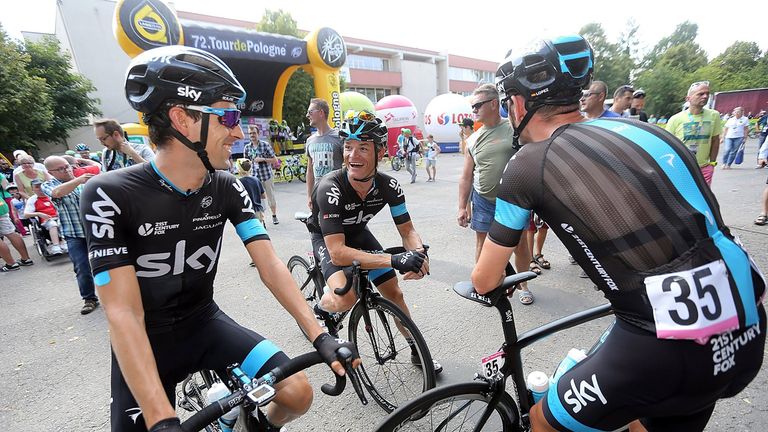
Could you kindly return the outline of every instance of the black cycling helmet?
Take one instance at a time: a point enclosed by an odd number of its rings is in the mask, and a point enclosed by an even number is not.
[[[528,113],[515,130],[515,142],[532,115],[543,105],[570,105],[578,103],[584,89],[588,88],[591,82],[594,69],[594,55],[591,45],[580,35],[570,35],[548,40],[539,40],[521,53],[510,52],[498,68],[495,80],[497,90],[505,101],[517,94],[525,99]]]
[[[367,111],[359,111],[349,110],[345,115],[339,134],[341,138],[363,141],[369,141],[374,142],[377,151],[381,148],[386,145],[388,134],[387,128],[383,123],[381,119],[377,118],[371,113]]]
[[[144,113],[144,122],[161,127],[170,127],[170,122],[164,108],[168,102],[207,106],[219,101],[238,102],[245,99],[245,91],[228,66],[215,55],[199,49],[177,45],[151,49],[139,55],[132,60],[127,71],[125,83],[125,91],[128,102],[135,110]],[[197,153],[206,168],[213,174],[214,169],[211,165],[205,150],[209,113],[204,111],[200,141],[194,144],[171,127],[171,132],[178,140]]]

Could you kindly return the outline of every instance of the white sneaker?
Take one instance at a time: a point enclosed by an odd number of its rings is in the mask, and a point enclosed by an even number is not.
[[[52,245],[50,248],[50,253],[54,255],[59,255],[63,254],[63,252],[60,246],[58,245]]]
[[[64,253],[68,253],[68,248],[65,242],[61,242],[63,243],[60,243],[60,248]]]

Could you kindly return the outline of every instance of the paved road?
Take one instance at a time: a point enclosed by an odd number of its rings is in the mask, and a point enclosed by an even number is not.
[[[81,305],[70,263],[63,261],[45,263],[29,248],[37,265],[11,274],[0,274],[0,333],[3,347],[0,356],[0,431],[108,431],[109,385],[109,337],[102,309],[84,317],[78,313]],[[425,280],[402,283],[407,302],[434,355],[446,367],[439,384],[468,380],[479,367],[479,358],[497,350],[503,340],[499,318],[490,310],[455,296],[451,288],[455,282],[468,279],[473,263],[474,233],[457,227],[455,220],[457,182],[461,165],[460,156],[445,154],[439,159],[437,183],[426,183],[422,173],[415,185],[404,184],[409,209],[423,240],[431,245],[432,275]],[[232,227],[227,228],[218,272],[216,300],[235,320],[276,340],[290,356],[312,349],[288,315],[278,306],[249,265],[249,261]],[[531,283],[537,302],[528,308],[513,302],[519,331],[529,329],[561,316],[605,302],[601,293],[594,291],[590,282],[578,278],[579,268],[568,264],[564,247],[553,235],[545,244],[545,253],[553,268]],[[768,170],[756,170],[746,164],[730,171],[716,171],[713,187],[731,230],[740,236],[762,269],[768,269],[768,229],[752,225]],[[290,431],[370,431],[384,414],[375,404],[363,408],[351,391],[333,399],[317,391],[311,413],[291,425]],[[764,369],[744,392],[719,404],[707,430],[728,432],[765,430],[768,423],[768,374]],[[285,262],[292,254],[303,254],[310,248],[305,228],[290,216],[305,209],[305,185],[296,182],[276,185],[281,224],[268,227],[276,250]],[[588,348],[610,321],[604,319],[548,339],[524,351],[525,369],[551,372],[571,347]],[[370,222],[370,228],[386,246],[396,244],[396,233],[387,210]],[[315,389],[332,376],[321,366],[308,372]],[[754,160],[756,141],[748,145],[748,161]],[[408,174],[404,171],[392,174],[406,184]]]

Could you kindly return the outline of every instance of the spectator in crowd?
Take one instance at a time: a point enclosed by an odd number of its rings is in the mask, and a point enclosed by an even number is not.
[[[648,116],[643,110],[645,103],[646,92],[643,89],[639,89],[634,92],[632,96],[631,105],[629,111],[630,118],[637,119],[643,122],[649,122]]]
[[[121,126],[116,120],[110,119],[105,119],[94,122],[94,132],[97,138],[106,148],[102,154],[102,171],[106,172],[154,160],[155,154],[148,145],[139,143],[133,143],[126,140],[126,136]]]
[[[69,250],[69,256],[74,268],[81,297],[84,303],[80,313],[84,315],[91,313],[100,304],[95,291],[94,282],[88,257],[88,250],[83,226],[80,216],[80,198],[83,186],[94,174],[87,173],[75,178],[71,165],[64,159],[56,156],[46,158],[44,164],[53,178],[42,185],[43,192],[52,199],[54,205],[58,211],[61,230]]]
[[[7,272],[17,270],[22,266],[28,266],[33,265],[33,261],[31,260],[27,251],[26,246],[21,236],[16,232],[16,228],[10,218],[11,208],[5,199],[0,199],[0,256],[6,263],[0,268],[0,272]],[[14,259],[8,247],[2,239],[7,238],[19,253],[21,258],[18,262]],[[2,178],[0,181],[4,192],[9,185],[6,179]]]
[[[89,159],[84,159],[82,158],[65,155],[61,157],[65,159],[65,160],[72,167],[74,176],[79,177],[85,174],[91,174],[96,175],[101,172],[101,167],[100,163],[93,161]]]
[[[592,119],[604,117],[619,117],[621,116],[610,110],[605,108],[605,101],[607,94],[607,85],[602,81],[593,81],[588,90],[584,91],[580,100],[580,108],[584,116],[589,119]]]
[[[89,146],[84,143],[80,143],[75,146],[75,150],[81,159],[90,160],[99,163],[100,167],[100,158],[95,154],[90,152]]]
[[[438,143],[434,141],[434,138],[432,134],[428,134],[427,140],[424,144],[424,148],[426,165],[426,171],[428,175],[428,182],[434,182],[436,178],[436,166],[437,158],[441,151]]]
[[[682,141],[695,155],[701,171],[707,183],[711,185],[714,169],[717,164],[716,160],[720,145],[720,132],[722,128],[721,120],[718,112],[705,107],[710,95],[709,82],[704,81],[691,84],[686,98],[689,108],[672,116],[666,126],[666,130]],[[659,121],[659,125],[667,122],[663,117]]]
[[[657,124],[666,125],[668,122],[668,120],[665,115],[664,117],[663,114],[659,119],[657,123]]]
[[[22,221],[23,209],[23,204],[20,213],[17,203],[23,203],[23,200],[18,190],[18,188],[14,183],[10,183],[5,177],[0,177],[0,195],[5,202],[9,209],[9,216],[12,222],[15,226],[17,232],[23,236],[29,235]]]
[[[30,156],[26,151],[22,150],[16,150],[13,152],[14,162],[13,160],[14,165],[14,169],[13,174],[15,175],[22,170],[21,161],[20,159],[25,156]],[[40,171],[45,172],[45,168],[42,163],[34,162],[34,169]]]
[[[651,115],[648,120],[649,123],[652,124],[656,124],[658,120],[655,114],[651,114]]]
[[[611,111],[621,117],[629,117],[628,109],[630,108],[634,91],[633,87],[629,85],[622,85],[614,91],[613,100],[613,104],[611,107]]]
[[[325,100],[318,98],[313,98],[310,102],[306,115],[310,125],[317,130],[306,140],[306,151],[308,168],[306,173],[307,201],[308,206],[311,210],[311,196],[315,183],[330,172],[342,168],[343,160],[343,143],[336,129],[331,128],[328,123],[330,108]]]
[[[421,146],[418,140],[412,136],[412,130],[405,128],[402,129],[403,137],[402,151],[406,159],[406,169],[411,175],[411,184],[415,183],[417,175],[416,164],[422,152]]]
[[[276,203],[273,180],[273,170],[274,165],[278,164],[278,160],[271,145],[265,141],[259,139],[259,128],[251,128],[250,132],[251,146],[247,157],[254,163],[254,167],[255,175],[259,180],[264,188],[272,215],[272,224],[279,224],[278,217],[276,213]]]
[[[517,150],[513,145],[514,132],[509,122],[502,120],[499,113],[499,93],[493,84],[484,84],[475,89],[471,97],[472,110],[476,117],[484,125],[467,139],[467,151],[462,173],[459,182],[459,195],[457,221],[460,227],[469,227],[476,233],[476,246],[475,261],[479,256],[495,213],[498,184],[507,163]],[[531,252],[527,242],[520,242],[514,253],[515,270],[520,271],[526,270],[531,259]],[[518,286],[520,303],[527,305],[533,303],[533,295],[528,289],[527,283],[523,282]],[[472,205],[472,216],[470,221],[467,211],[467,204],[471,198]]]
[[[20,165],[20,169],[14,171],[14,183],[19,187],[19,191],[25,199],[29,199],[34,193],[32,189],[32,180],[46,181],[50,179],[50,177],[42,164],[36,164],[33,157],[27,154],[19,156],[17,159]],[[38,165],[42,166],[41,170]]]
[[[459,125],[459,134],[460,142],[459,140],[460,149],[460,153],[464,154],[466,150],[466,139],[474,133],[474,120],[468,117],[464,117]]]
[[[13,168],[9,162],[0,154],[0,175],[6,179],[9,183],[13,181]]]
[[[264,210],[263,201],[266,200],[266,193],[259,179],[249,174],[252,169],[252,163],[247,159],[243,158],[241,161],[242,175],[240,181],[247,192],[252,202],[257,218],[266,226],[264,222]]]
[[[32,185],[34,194],[26,201],[24,212],[24,217],[28,219],[37,217],[42,228],[48,231],[51,241],[50,253],[54,255],[60,255],[68,250],[65,243],[62,242],[59,234],[59,226],[58,213],[55,208],[49,197],[43,192],[41,187],[43,182],[39,180],[33,180]]]
[[[754,223],[757,225],[766,225],[768,222],[768,186],[763,190],[761,206],[762,204],[762,211],[755,220]],[[758,167],[764,167],[768,161],[768,140],[762,144],[759,150],[758,155]],[[765,182],[768,184],[768,181]]]
[[[724,164],[723,169],[730,169],[736,158],[737,153],[747,138],[749,133],[749,119],[743,115],[743,107],[736,107],[733,111],[734,116],[727,120],[723,128],[722,134],[720,138],[720,143],[725,143],[723,159]]]

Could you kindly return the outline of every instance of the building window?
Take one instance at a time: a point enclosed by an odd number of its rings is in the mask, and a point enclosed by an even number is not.
[[[347,58],[345,65],[351,69],[358,69],[378,71],[389,71],[389,60],[384,58],[375,57],[350,54]]]
[[[350,91],[354,91],[362,94],[369,98],[374,104],[378,102],[381,99],[392,94],[393,94],[393,90],[388,88],[359,88],[351,87],[346,90]]]
[[[494,75],[493,72],[462,68],[453,67],[449,67],[449,79],[482,83],[492,83],[494,79]]]

